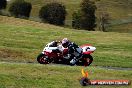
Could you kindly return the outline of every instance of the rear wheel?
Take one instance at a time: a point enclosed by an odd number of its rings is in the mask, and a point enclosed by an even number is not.
[[[45,55],[41,53],[41,54],[38,55],[37,59],[38,63],[43,64],[49,64],[49,63]]]
[[[90,55],[84,55],[84,57],[82,59],[82,63],[84,66],[88,66],[92,63],[93,59],[94,58]]]

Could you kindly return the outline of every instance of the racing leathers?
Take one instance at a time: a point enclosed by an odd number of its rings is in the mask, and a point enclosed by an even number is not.
[[[68,46],[67,44],[68,52],[68,53],[72,59],[70,60],[70,64],[73,65],[75,65],[78,60],[82,57],[82,49],[77,45],[73,42],[69,42]]]

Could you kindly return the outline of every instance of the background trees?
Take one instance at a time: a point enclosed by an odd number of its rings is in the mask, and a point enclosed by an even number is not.
[[[95,16],[96,6],[94,2],[89,0],[82,0],[81,4],[80,5],[80,9],[78,11],[74,12],[72,16],[73,16],[72,21],[72,27],[78,29],[92,30],[92,31],[96,30],[94,29],[96,26],[96,18]],[[67,14],[65,6],[61,3],[57,2],[49,2],[51,3],[44,4],[44,5],[39,11],[39,17],[43,23],[44,22],[45,22],[56,25],[64,25],[65,23],[66,14]],[[23,0],[16,0],[10,5],[9,9],[9,13],[10,11],[11,16],[22,18],[28,18],[30,16],[31,8],[32,10],[32,5],[30,3],[26,2]]]
[[[4,15],[3,10],[4,9],[5,9],[7,5],[7,1],[5,0],[0,0],[0,15]]]
[[[51,3],[49,3],[42,7],[39,12],[39,16],[43,22],[46,22],[51,24],[60,25],[64,25],[65,17],[66,17],[66,13],[65,6],[59,3],[55,2]]]
[[[81,15],[80,11],[75,11],[72,15],[72,21],[73,19],[72,23],[72,27],[76,29],[80,29],[81,27]]]
[[[7,4],[7,1],[5,0],[0,0],[0,10],[3,9],[5,9]]]
[[[26,2],[23,0],[16,0],[16,1],[12,3],[9,9],[10,14],[13,16],[21,18],[28,18],[30,16],[31,8],[32,10],[32,5],[30,3]]]
[[[80,8],[81,6],[80,11],[74,13],[73,15],[73,19],[72,24],[73,28],[79,28],[87,30],[92,30],[92,31],[96,30],[94,29],[96,26],[96,19],[95,14],[96,6],[94,2],[89,0],[83,0],[80,6]]]

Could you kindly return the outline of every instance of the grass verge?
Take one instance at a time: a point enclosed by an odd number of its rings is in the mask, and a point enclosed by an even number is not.
[[[70,40],[75,42],[79,45],[90,43],[98,49],[93,53],[94,61],[92,65],[110,66],[119,67],[132,67],[132,43],[132,35],[129,33],[124,33],[106,32],[102,32],[94,31],[96,32],[82,30],[78,30],[60,27],[47,24],[44,24],[36,22],[18,19],[10,18],[5,19],[3,17],[0,25],[0,61],[8,61],[31,62],[36,62],[36,59],[35,59],[37,56],[42,50],[47,43],[53,40],[60,39],[64,38],[65,37],[69,38]],[[8,20],[8,22],[6,21],[4,20]]]
[[[76,66],[70,67],[72,66],[68,66],[50,65],[30,64],[11,63],[0,63],[0,88],[37,88],[74,88],[82,88],[82,87],[79,82],[79,79],[82,77],[81,72],[82,67]],[[132,71],[120,70],[108,70],[96,67],[86,67],[84,70],[89,72],[89,77],[91,80],[104,79],[124,79],[132,81]],[[102,88],[114,88],[112,87],[121,88],[125,88],[123,87],[131,88],[132,86],[130,85],[126,86],[89,86],[89,88],[93,88],[97,87]]]

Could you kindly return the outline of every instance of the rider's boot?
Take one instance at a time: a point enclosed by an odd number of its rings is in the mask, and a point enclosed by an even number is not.
[[[75,65],[78,60],[75,56],[70,62],[71,65]]]

